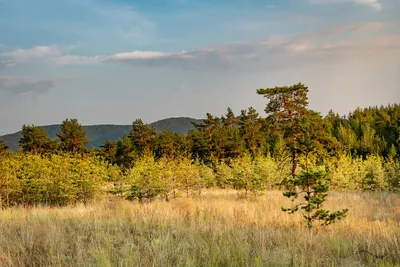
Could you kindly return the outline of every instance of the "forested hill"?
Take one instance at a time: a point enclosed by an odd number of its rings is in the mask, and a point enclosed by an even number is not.
[[[87,134],[87,138],[89,142],[89,146],[100,147],[107,139],[113,141],[118,139],[129,133],[132,128],[132,125],[92,125],[88,126],[83,126],[83,127]],[[190,130],[194,129],[192,122],[200,123],[202,121],[187,117],[178,117],[176,118],[169,118],[157,121],[148,125],[153,126],[157,133],[165,130],[186,135]],[[19,141],[21,137],[21,131],[14,133],[5,135],[0,137],[5,143],[11,151],[16,151],[19,145]],[[48,134],[51,139],[55,138],[60,129],[60,125],[49,125],[47,126],[41,126]]]

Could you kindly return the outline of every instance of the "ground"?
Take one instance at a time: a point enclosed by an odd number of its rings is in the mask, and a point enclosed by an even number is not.
[[[203,193],[202,198],[175,198],[168,202],[158,200],[144,204],[135,203],[116,199],[99,201],[91,204],[56,208],[44,207],[4,209],[0,213],[0,266],[400,266],[400,195],[386,192],[372,193],[331,192],[326,206],[334,210],[345,208],[349,209],[348,217],[329,227],[315,227],[310,233],[306,228],[300,214],[290,215],[281,211],[282,206],[290,206],[291,202],[278,191],[270,191],[259,197],[247,199],[239,199],[234,191],[211,190]]]

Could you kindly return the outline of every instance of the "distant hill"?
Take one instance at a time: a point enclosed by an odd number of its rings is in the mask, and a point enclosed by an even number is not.
[[[93,146],[98,147],[104,143],[107,139],[113,141],[119,139],[128,133],[132,129],[132,125],[92,125],[88,126],[82,126],[87,133],[87,137],[89,142],[89,147]],[[192,122],[200,123],[202,120],[185,117],[179,117],[175,118],[169,118],[157,121],[150,124],[155,130],[156,132],[160,132],[164,130],[179,133],[186,135],[189,131],[194,129]],[[5,135],[0,137],[5,143],[11,151],[17,151],[19,146],[19,141],[21,137],[21,131],[14,133]],[[49,125],[47,126],[41,126],[48,134],[51,139],[55,138],[60,129],[60,125]]]

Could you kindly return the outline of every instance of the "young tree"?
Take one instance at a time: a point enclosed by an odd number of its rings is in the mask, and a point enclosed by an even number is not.
[[[88,142],[86,137],[86,133],[83,129],[82,125],[78,123],[78,119],[65,119],[60,126],[60,131],[57,135],[61,142],[60,147],[62,151],[67,152],[74,152],[72,153],[80,152],[84,152],[87,150],[87,146]]]
[[[288,180],[290,188],[287,192],[283,193],[286,197],[291,198],[293,202],[300,195],[304,195],[304,201],[297,204],[292,208],[282,208],[282,210],[291,214],[301,209],[305,212],[304,217],[307,223],[308,228],[311,229],[314,221],[321,221],[323,225],[328,225],[346,216],[348,209],[345,209],[334,212],[329,212],[331,211],[322,208],[323,204],[326,200],[329,187],[329,183],[324,166],[322,166],[318,169],[313,169],[311,161],[311,156],[318,151],[315,140],[316,136],[315,126],[311,120],[303,119],[298,126],[302,130],[302,134],[296,137],[297,140],[296,153],[304,157],[304,163],[300,164],[302,170],[300,174],[296,174]]]
[[[241,157],[233,160],[231,164],[234,179],[232,184],[233,188],[239,191],[239,196],[243,196],[247,197],[250,191],[253,195],[258,195],[265,189],[265,185],[262,180],[261,177],[257,171],[255,163],[252,158],[249,154],[246,154]],[[241,190],[244,193],[240,193]]]

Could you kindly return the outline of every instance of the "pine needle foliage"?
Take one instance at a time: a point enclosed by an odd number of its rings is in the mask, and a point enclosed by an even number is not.
[[[282,211],[292,214],[300,210],[303,210],[303,216],[307,224],[308,229],[312,229],[314,221],[319,221],[323,225],[328,225],[345,217],[349,209],[344,209],[333,212],[323,208],[323,204],[327,199],[329,187],[329,182],[327,173],[324,166],[322,165],[317,168],[312,165],[311,156],[317,152],[317,148],[315,140],[316,137],[314,129],[310,123],[305,119],[302,123],[303,132],[301,136],[297,137],[297,154],[303,156],[305,162],[299,164],[301,168],[301,172],[290,177],[288,179],[289,190],[282,194],[294,201],[301,195],[303,196],[304,200],[296,204],[291,208],[282,208]]]

